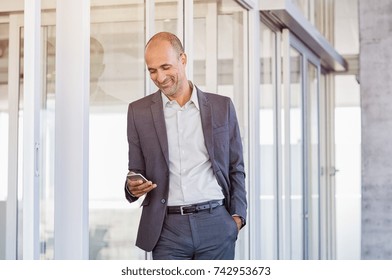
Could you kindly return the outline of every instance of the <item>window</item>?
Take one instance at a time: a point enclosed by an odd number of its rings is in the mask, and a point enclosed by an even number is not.
[[[124,198],[124,186],[127,172],[128,152],[128,146],[126,136],[126,127],[128,103],[145,96],[144,81],[144,1],[129,1],[129,4],[122,6],[105,5],[104,7],[91,7],[90,76],[89,163],[89,220],[90,224],[89,237],[89,259],[145,259],[145,253],[135,246],[136,235],[141,211],[139,203],[129,204]],[[110,4],[111,0],[105,3]]]

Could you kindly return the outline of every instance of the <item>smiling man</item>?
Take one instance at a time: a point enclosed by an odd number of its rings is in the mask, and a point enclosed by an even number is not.
[[[128,110],[128,126],[129,160],[128,164],[129,174],[138,173],[146,177],[148,181],[127,179],[125,187],[125,196],[130,203],[145,195],[142,205],[143,209],[139,227],[136,245],[146,251],[152,251],[153,259],[234,259],[235,245],[239,230],[245,225],[247,208],[244,165],[241,138],[237,118],[232,101],[227,97],[201,91],[186,77],[187,57],[180,41],[175,35],[167,32],[161,32],[153,36],[145,46],[145,61],[151,79],[160,90],[130,104]]]

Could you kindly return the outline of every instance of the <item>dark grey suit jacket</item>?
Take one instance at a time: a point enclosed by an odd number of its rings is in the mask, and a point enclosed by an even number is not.
[[[157,184],[157,188],[149,192],[142,203],[143,209],[138,231],[136,245],[146,251],[152,251],[158,241],[162,228],[166,212],[169,184],[169,162],[168,145],[161,93],[158,91],[128,105],[128,124],[127,129],[129,148],[129,161],[128,166],[129,170],[143,174],[146,178]],[[210,93],[203,92],[196,87],[205,142],[212,165],[213,171],[225,197],[226,207],[230,214],[236,214],[246,219],[247,207],[245,184],[245,177],[242,145],[238,123],[234,107],[230,98]],[[130,196],[125,188],[125,194],[128,201],[133,202],[138,199]]]

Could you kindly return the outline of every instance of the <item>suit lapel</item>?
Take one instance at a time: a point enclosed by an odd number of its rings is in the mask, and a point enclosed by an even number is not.
[[[201,120],[204,137],[206,147],[212,164],[214,165],[214,152],[213,131],[212,126],[213,122],[212,111],[211,105],[208,103],[208,99],[206,95],[200,90],[196,87],[195,88],[197,89],[198,99],[200,106],[200,110]]]
[[[168,143],[165,121],[165,117],[164,117],[162,100],[160,91],[157,91],[154,95],[152,99],[153,102],[151,106],[151,110],[154,122],[155,129],[158,137],[162,152],[165,158],[168,167],[169,165]]]

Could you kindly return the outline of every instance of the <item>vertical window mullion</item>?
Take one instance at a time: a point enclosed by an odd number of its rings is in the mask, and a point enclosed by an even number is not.
[[[40,75],[41,71],[41,1],[33,1],[25,0],[25,6],[24,29],[24,101],[23,148],[23,244],[23,259],[38,259],[40,251],[39,248],[39,161],[40,137],[40,117],[41,83]]]

